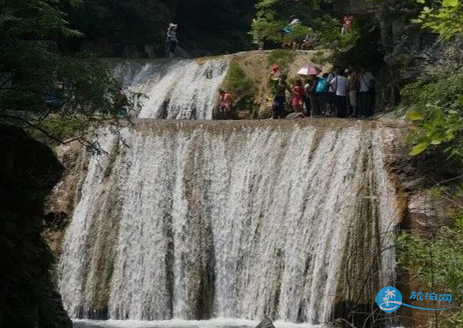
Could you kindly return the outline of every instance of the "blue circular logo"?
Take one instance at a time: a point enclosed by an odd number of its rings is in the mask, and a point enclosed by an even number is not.
[[[396,288],[388,286],[380,290],[375,299],[380,309],[388,313],[394,312],[401,307],[402,303],[402,295]]]

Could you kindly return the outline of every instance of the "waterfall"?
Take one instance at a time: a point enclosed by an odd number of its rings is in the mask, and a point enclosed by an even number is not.
[[[218,91],[227,73],[228,63],[227,59],[204,59],[200,60],[188,60],[168,61],[162,60],[143,62],[119,62],[114,68],[114,76],[121,81],[132,92],[141,94],[140,107],[138,114],[139,118],[195,119],[212,119],[214,110],[218,96]]]
[[[81,195],[65,237],[60,265],[60,289],[66,309],[73,318],[102,318],[140,320],[239,318],[256,320],[266,315],[283,321],[317,323],[328,322],[338,306],[354,301],[369,305],[379,290],[393,282],[395,266],[390,236],[397,219],[396,195],[386,172],[384,146],[394,134],[387,128],[373,128],[367,123],[346,123],[341,126],[289,121],[234,122],[186,122],[145,120],[120,131],[122,140],[108,131],[101,131],[99,141],[106,154],[89,154],[88,168],[81,187]]]

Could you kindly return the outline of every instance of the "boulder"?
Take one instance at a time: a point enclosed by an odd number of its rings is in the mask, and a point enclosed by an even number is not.
[[[263,320],[255,327],[258,328],[275,328],[273,324],[273,323],[269,317],[265,316]]]

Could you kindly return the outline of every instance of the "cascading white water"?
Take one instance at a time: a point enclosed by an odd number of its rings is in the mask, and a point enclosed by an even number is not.
[[[212,119],[218,96],[218,91],[227,73],[228,63],[227,59],[208,59],[201,62],[193,60],[138,62],[119,62],[114,69],[114,76],[123,82],[130,91],[142,94],[138,116],[140,118],[194,119]]]
[[[328,321],[337,305],[354,300],[370,304],[378,290],[392,282],[395,265],[390,236],[398,214],[395,194],[385,169],[383,143],[392,135],[388,129],[372,129],[366,122],[343,126],[277,121],[215,123],[217,122],[139,122],[134,128],[124,128],[121,132],[125,147],[111,133],[101,134],[100,143],[109,154],[90,156],[88,171],[82,186],[81,196],[65,238],[60,267],[60,290],[66,308],[73,318],[101,318],[143,320],[226,318],[260,319],[264,314],[283,321],[316,323]]]

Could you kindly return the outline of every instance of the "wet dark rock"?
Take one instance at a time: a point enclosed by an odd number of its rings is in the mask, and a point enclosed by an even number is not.
[[[43,219],[43,205],[47,196],[60,177],[63,169],[50,148],[32,139],[19,128],[6,125],[0,125],[0,277],[0,327],[16,327],[27,328],[58,327],[63,328],[72,327],[72,323],[63,308],[60,295],[54,291],[50,272],[53,261],[53,257],[48,247],[40,235]]]
[[[402,187],[405,191],[409,191],[418,189],[419,188],[423,185],[423,178],[415,178],[417,179],[413,179],[406,181],[403,182]]]
[[[265,317],[259,324],[256,328],[275,328],[270,318],[266,316]]]

